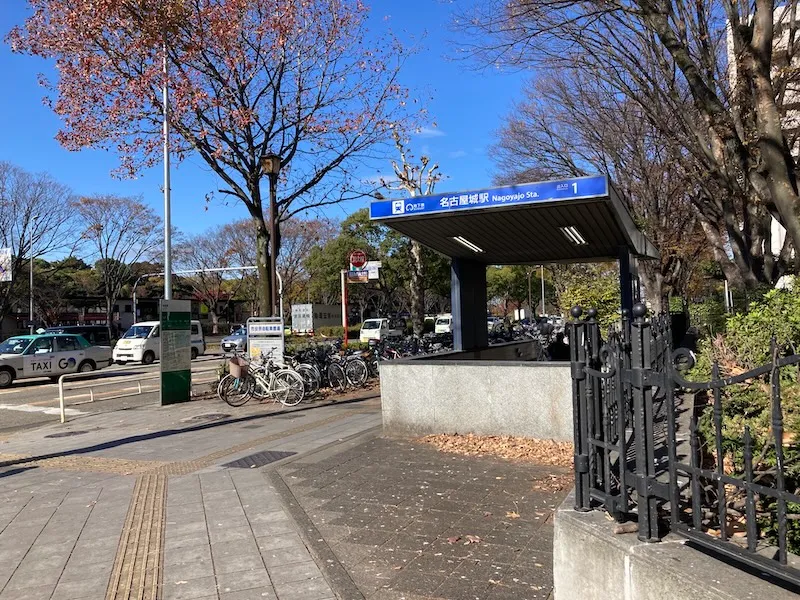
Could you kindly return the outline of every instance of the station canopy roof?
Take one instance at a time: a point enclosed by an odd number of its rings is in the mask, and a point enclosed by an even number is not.
[[[627,248],[633,256],[645,259],[658,259],[658,251],[637,226],[606,175],[537,182],[489,189],[371,202],[370,218],[448,256],[474,260],[488,264],[527,264],[583,262],[594,262],[619,259],[621,248]]]

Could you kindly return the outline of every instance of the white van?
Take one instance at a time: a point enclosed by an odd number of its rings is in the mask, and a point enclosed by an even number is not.
[[[404,334],[405,321],[401,319],[396,320],[391,320],[387,318],[372,318],[364,321],[360,330],[359,340],[363,343],[367,343],[371,340],[382,340],[388,338],[401,338]]]
[[[442,314],[437,317],[435,322],[434,329],[434,334],[441,334],[452,333],[452,318],[451,314]]]
[[[160,358],[160,341],[159,337],[160,323],[156,321],[147,321],[133,324],[117,342],[113,351],[113,361],[119,364],[125,364],[129,362],[140,362],[147,365]],[[205,352],[206,348],[202,328],[199,321],[192,320],[190,325],[191,333],[191,358],[194,359]]]

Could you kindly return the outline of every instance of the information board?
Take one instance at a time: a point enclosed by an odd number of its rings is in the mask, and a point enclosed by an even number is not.
[[[284,326],[282,317],[252,317],[247,320],[248,352],[251,360],[259,360],[262,354],[266,357],[271,357],[275,362],[283,364],[284,344]]]
[[[190,329],[191,315],[191,301],[185,300],[160,300],[160,372],[161,378],[160,395],[161,405],[166,405],[189,401],[191,397],[191,333]]]
[[[591,176],[578,178],[530,183],[489,189],[415,197],[399,200],[373,201],[370,206],[370,219],[378,219],[406,216],[491,208],[500,206],[591,198],[608,195],[608,180],[606,176]]]

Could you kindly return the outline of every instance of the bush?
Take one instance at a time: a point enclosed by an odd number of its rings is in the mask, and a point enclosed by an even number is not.
[[[315,333],[321,336],[325,337],[344,338],[344,328],[341,326],[325,326],[319,328]],[[359,335],[361,324],[352,325],[347,328],[349,333],[348,338]]]
[[[725,310],[724,301],[719,298],[711,297],[703,300],[702,302],[689,304],[690,324],[698,329],[702,335],[712,336],[725,331],[726,321],[727,314]]]
[[[701,340],[695,366],[689,374],[694,381],[706,381],[711,378],[713,362],[718,362],[721,377],[732,377],[749,371],[771,361],[771,339],[775,337],[778,356],[794,354],[800,341],[800,295],[788,290],[773,289],[766,293],[761,300],[751,303],[749,312],[729,316],[724,325],[725,333]],[[753,439],[755,457],[761,456],[760,463],[753,468],[762,472],[762,485],[774,485],[774,474],[769,472],[776,466],[775,440],[771,424],[771,389],[769,376],[765,375],[740,384],[728,385],[722,389],[722,445],[730,463],[725,467],[738,477],[743,477],[743,435],[747,426]],[[780,371],[781,403],[784,420],[783,447],[787,489],[796,490],[800,484],[800,387],[796,367],[785,367]],[[715,438],[713,418],[713,397],[709,393],[698,424],[702,443],[712,463]],[[761,508],[767,515],[758,521],[763,534],[773,539],[776,529],[775,508],[763,497]],[[800,521],[789,520],[789,549],[794,552],[800,551]]]

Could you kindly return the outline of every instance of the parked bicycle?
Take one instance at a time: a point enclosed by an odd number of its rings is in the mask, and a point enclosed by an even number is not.
[[[248,362],[244,355],[236,354],[229,362],[229,373],[220,381],[217,391],[219,398],[234,407],[242,406],[253,397],[263,400],[271,400],[287,406],[295,406],[303,399],[305,391],[305,384],[303,378],[295,371],[277,364],[270,355],[262,356],[260,362],[252,361]]]

